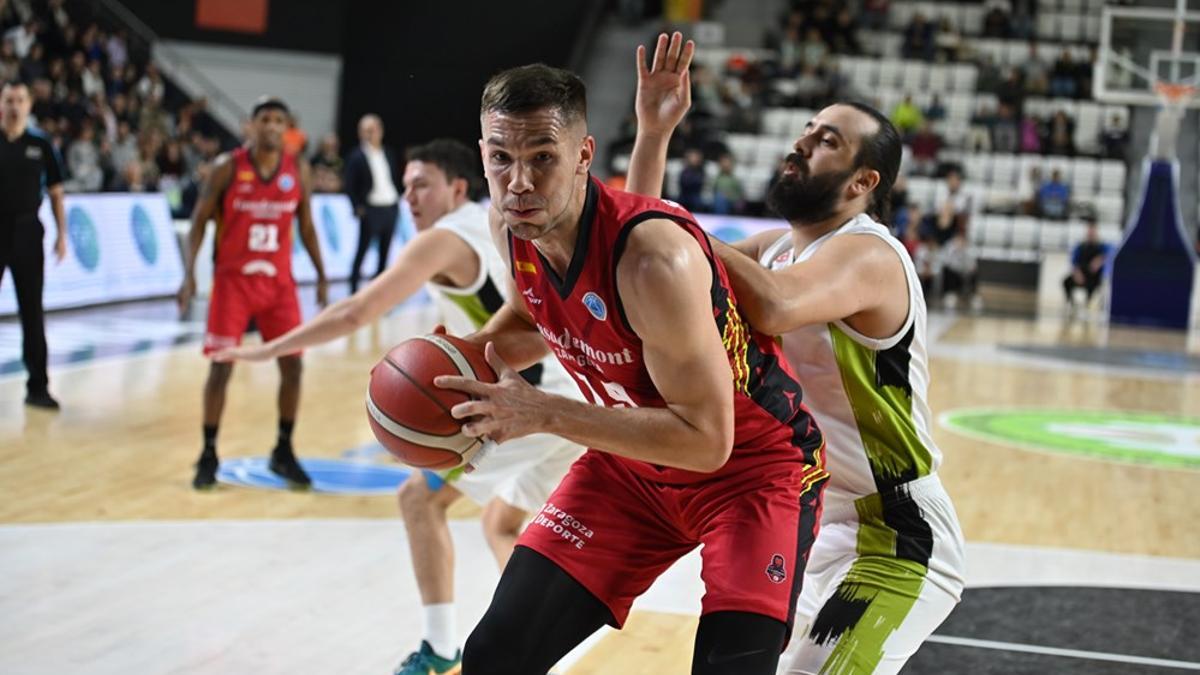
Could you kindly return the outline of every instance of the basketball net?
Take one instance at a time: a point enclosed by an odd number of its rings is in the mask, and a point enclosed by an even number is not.
[[[1154,86],[1155,90],[1158,94],[1164,105],[1172,108],[1179,109],[1183,107],[1188,99],[1195,95],[1197,87],[1191,84],[1162,81],[1157,81]]]
[[[1162,102],[1162,107],[1158,113],[1155,133],[1152,138],[1151,151],[1155,158],[1174,160],[1176,156],[1176,149],[1180,124],[1183,114],[1184,104],[1195,94],[1196,86],[1190,84],[1161,81],[1155,82],[1154,87]]]

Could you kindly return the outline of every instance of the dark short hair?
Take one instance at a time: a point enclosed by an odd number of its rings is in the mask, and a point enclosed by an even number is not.
[[[569,123],[587,117],[586,87],[582,80],[572,72],[538,63],[505,70],[492,77],[484,88],[481,103],[481,115],[493,112],[520,114],[549,108],[558,110]]]
[[[406,153],[407,161],[419,161],[436,165],[450,181],[460,178],[466,180],[468,187],[468,194],[472,195],[482,173],[479,167],[479,154],[460,141],[447,138],[438,138],[421,145],[410,147]]]
[[[855,157],[855,167],[866,166],[878,172],[880,177],[878,185],[874,189],[867,212],[877,220],[885,224],[890,220],[891,214],[890,194],[899,173],[902,156],[902,143],[900,134],[888,117],[872,106],[858,101],[848,101],[840,104],[852,107],[874,119],[878,127],[875,133],[864,136],[861,140],[861,145]]]
[[[22,79],[13,79],[0,82],[0,90],[12,87],[23,87],[29,90],[30,85]]]
[[[256,101],[252,108],[251,115],[252,118],[257,117],[258,113],[264,110],[268,110],[272,109],[279,110],[286,115],[290,115],[290,110],[285,102],[281,98],[270,96],[263,96]]]

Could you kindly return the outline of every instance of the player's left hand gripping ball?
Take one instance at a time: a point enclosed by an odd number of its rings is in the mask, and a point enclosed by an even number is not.
[[[440,376],[435,379],[435,386],[461,391],[471,396],[473,400],[458,404],[450,410],[455,419],[469,420],[462,425],[462,432],[470,436],[486,438],[499,443],[544,431],[547,410],[551,397],[532,386],[500,357],[493,343],[489,342],[484,349],[487,362],[498,375],[498,382],[492,384],[455,376]]]

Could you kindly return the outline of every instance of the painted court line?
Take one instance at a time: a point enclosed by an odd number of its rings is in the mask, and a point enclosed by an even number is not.
[[[1129,655],[1041,646],[1025,644],[966,638],[934,634],[927,638],[927,642],[959,646],[1008,651],[1129,664],[1200,671],[1200,663]]]

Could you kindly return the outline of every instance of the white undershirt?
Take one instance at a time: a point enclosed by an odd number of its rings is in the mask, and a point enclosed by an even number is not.
[[[383,150],[364,144],[363,148],[372,176],[372,188],[367,197],[367,204],[371,206],[387,207],[396,204],[400,198],[394,183],[389,164]]]

